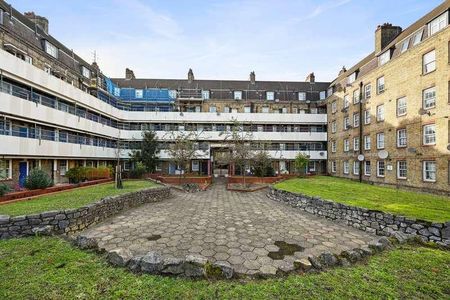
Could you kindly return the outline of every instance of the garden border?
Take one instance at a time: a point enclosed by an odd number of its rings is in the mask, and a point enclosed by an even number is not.
[[[327,200],[314,196],[310,196],[299,193],[293,193],[271,187],[267,195],[270,199],[285,203],[295,208],[298,208],[312,214],[327,218],[333,220],[341,221],[352,227],[375,234],[383,236],[396,236],[400,233],[419,237],[426,242],[433,242],[445,247],[450,247],[450,221],[443,223],[436,223],[424,220],[409,218],[380,211],[353,206]]]
[[[161,187],[157,188],[149,188],[114,196],[106,197],[96,202],[77,208],[62,210],[42,212],[42,213],[12,217],[7,215],[0,215],[0,239],[28,236],[39,234],[47,235],[54,234],[72,234],[85,229],[90,226],[100,222],[120,212],[146,203],[157,202],[163,199],[170,197],[171,193],[169,187]]]

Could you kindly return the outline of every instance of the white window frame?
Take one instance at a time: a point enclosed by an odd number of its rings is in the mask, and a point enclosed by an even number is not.
[[[367,125],[371,123],[371,113],[370,109],[366,109],[364,112],[364,124]]]
[[[90,79],[91,77],[91,72],[87,67],[83,66],[81,67],[82,71],[82,75],[86,78]]]
[[[331,109],[332,113],[336,113],[337,111],[337,102],[335,101],[334,100],[331,104]]]
[[[415,46],[419,44],[421,42],[423,34],[423,29],[421,29],[421,30],[415,33],[413,37],[413,46]]]
[[[364,87],[364,93],[365,99],[370,99],[371,97],[371,84],[369,83],[370,84],[366,84]]]
[[[430,36],[435,34],[445,28],[448,24],[448,11],[445,12],[428,23],[428,31]]]
[[[423,165],[422,163],[423,169],[423,181],[428,182],[436,182],[437,174],[437,168],[436,161],[423,161]],[[428,176],[432,174],[434,174],[434,176]],[[433,166],[435,167],[430,167]]]
[[[45,40],[45,52],[55,58],[58,58],[58,53],[59,51],[57,47],[51,43],[49,41]]]
[[[212,113],[216,113],[217,111],[217,107],[215,105],[211,105],[210,107],[209,105],[209,112]]]
[[[326,99],[326,91],[320,91],[319,95],[319,99],[322,100]]]
[[[407,99],[406,97],[402,97],[397,99],[396,108],[397,106],[397,117],[404,116],[407,114]]]
[[[436,70],[436,51],[435,49],[433,50],[428,52],[422,56],[422,60],[423,74],[427,74]]]
[[[357,90],[353,91],[353,104],[358,104],[360,100],[360,91],[359,89],[355,89]]]
[[[344,100],[343,98],[344,104],[344,109],[348,108],[350,105],[349,95],[347,94],[348,95],[344,95]]]
[[[331,161],[331,171],[332,173],[336,173],[337,166],[336,161]]]
[[[298,92],[298,100],[301,101],[306,101],[306,92]]]
[[[397,147],[401,148],[406,147],[407,147],[407,130],[404,128],[400,129],[397,129],[397,134],[396,132],[397,140]]]
[[[389,61],[390,61],[391,57],[391,51],[390,49],[384,52],[378,57],[379,59],[378,58],[379,64],[379,66],[381,66],[385,64]]]
[[[377,162],[377,177],[385,177],[386,169],[386,165],[384,160],[380,160],[378,161]]]
[[[336,142],[337,141],[331,141],[331,149],[332,153],[336,153],[336,147],[337,149]]]
[[[207,100],[211,99],[210,98],[210,91],[208,90],[202,90],[202,99]]]
[[[436,87],[431,87],[426,89],[422,91],[422,96],[423,102],[422,100],[423,105],[423,109],[431,109],[436,107]]]
[[[142,89],[136,89],[135,92],[135,98],[140,99],[142,99],[144,95],[144,90]]]
[[[380,94],[384,92],[385,90],[385,81],[384,76],[380,76],[382,77],[377,78],[377,94]]]
[[[400,179],[407,179],[407,161],[405,160],[400,160],[398,161],[397,162],[397,178]],[[404,168],[401,167],[401,166],[404,162]],[[406,172],[404,173],[406,174],[402,175],[402,171]]]
[[[353,116],[353,127],[359,127],[360,116],[359,113],[354,113]]]
[[[234,91],[234,100],[242,100],[242,91]]]
[[[402,42],[401,49],[401,53],[403,53],[408,50],[410,39],[411,38],[408,38]]]
[[[344,161],[343,164],[343,173],[347,175],[350,173],[349,166],[349,161]]]
[[[359,161],[354,161],[353,164],[353,174],[355,175],[359,175]]]
[[[0,183],[1,181],[2,180],[7,180],[12,178],[12,160],[10,159],[0,159],[0,175],[2,175],[2,177],[4,173],[4,178],[1,178],[0,176]]]
[[[370,150],[371,148],[371,139],[370,135],[365,135],[364,138],[364,150]]]
[[[367,176],[371,176],[371,161],[364,161],[364,175]]]
[[[359,142],[359,137],[354,137],[353,140],[353,150],[355,151],[359,151],[360,147]]]
[[[334,121],[332,121],[331,125],[331,129],[332,133],[336,133],[337,131],[337,123],[335,119]]]
[[[350,126],[350,121],[348,116],[346,116],[345,118],[344,116],[343,122],[344,122],[343,124],[344,130],[348,130]]]
[[[376,135],[377,149],[384,149],[385,147],[385,136],[384,132],[379,132],[381,133],[377,133]]]
[[[436,125],[434,124],[428,124],[423,126],[423,145],[436,145]]]
[[[65,175],[68,170],[68,160],[59,160],[59,171],[61,176],[65,176]]]
[[[385,115],[384,104],[383,104],[376,106],[376,120],[379,122],[381,122],[385,120]]]
[[[271,91],[267,91],[266,94],[266,100],[271,101],[275,100],[275,92]]]
[[[343,146],[344,144],[343,150],[344,152],[348,152],[350,149],[350,143],[349,139],[344,139],[344,143]]]
[[[347,83],[350,84],[356,81],[356,72],[354,72],[348,76],[347,79]]]
[[[244,113],[251,113],[251,106],[244,106]]]

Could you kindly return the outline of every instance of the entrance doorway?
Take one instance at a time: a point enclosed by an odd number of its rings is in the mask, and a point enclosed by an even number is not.
[[[19,185],[20,187],[24,187],[25,181],[28,174],[28,163],[25,161],[21,161],[23,162],[19,162]]]
[[[229,152],[228,148],[217,148],[212,151],[212,156],[213,160],[212,167],[213,173],[212,173],[214,177],[227,177],[229,174],[229,164],[227,158],[227,156]]]

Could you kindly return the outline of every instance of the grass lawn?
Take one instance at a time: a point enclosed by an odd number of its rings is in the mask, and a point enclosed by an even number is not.
[[[146,275],[134,275],[121,268],[115,268],[107,264],[104,258],[94,253],[83,251],[73,247],[68,242],[56,237],[33,237],[0,241],[0,299],[7,299],[177,299],[347,299],[386,299],[390,298],[411,299],[444,299],[450,297],[450,252],[426,247],[409,245],[372,257],[368,263],[345,268],[337,268],[323,273],[300,276],[296,275],[278,279],[247,281],[220,281],[192,280]]]
[[[40,196],[32,199],[0,205],[0,215],[11,215],[13,216],[37,213],[46,211],[76,208],[99,200],[107,196],[117,195],[151,187],[155,187],[158,185],[150,181],[140,180],[133,180],[129,181],[124,181],[124,188],[120,190],[114,189],[114,183],[108,183],[69,190],[52,194]]]
[[[450,220],[450,198],[448,197],[419,193],[356,182],[347,179],[324,176],[317,176],[305,178],[296,178],[284,181],[275,185],[275,187],[286,191],[313,196],[319,196],[322,198],[350,205],[362,207],[370,209],[383,211],[395,214],[400,215],[437,222],[444,222]]]

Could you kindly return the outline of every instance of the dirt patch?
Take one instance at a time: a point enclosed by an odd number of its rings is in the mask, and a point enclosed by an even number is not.
[[[285,256],[291,256],[296,252],[300,252],[304,250],[304,248],[296,244],[293,244],[287,243],[283,241],[275,241],[275,245],[280,249],[277,251],[273,251],[268,253],[268,256],[274,260],[280,260],[284,259]]]

